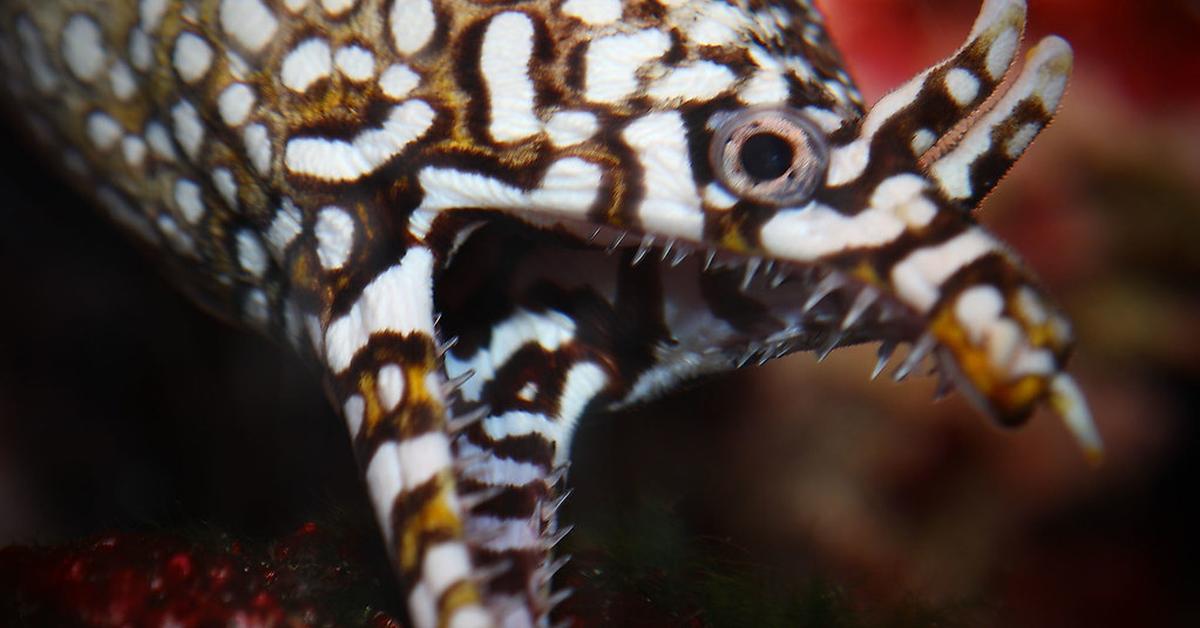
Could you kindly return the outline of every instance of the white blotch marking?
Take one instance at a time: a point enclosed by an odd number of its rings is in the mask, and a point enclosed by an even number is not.
[[[193,83],[203,78],[211,68],[214,55],[212,48],[203,38],[194,33],[184,31],[176,40],[173,52],[173,64],[180,77],[187,83]]]
[[[214,170],[211,179],[214,186],[228,207],[235,210],[238,208],[238,185],[232,172],[227,168],[222,167]]]
[[[61,51],[63,59],[71,73],[80,80],[89,83],[95,80],[106,66],[106,53],[99,25],[89,15],[76,13],[68,19],[61,33]]]
[[[335,55],[334,62],[340,72],[352,81],[361,82],[371,79],[375,73],[375,59],[372,52],[359,46],[347,46],[339,49]]]
[[[180,101],[171,110],[175,138],[188,157],[193,160],[197,158],[204,139],[204,128],[197,111],[193,105],[186,101]]]
[[[273,150],[266,126],[262,124],[251,124],[244,129],[243,139],[251,164],[260,175],[268,175],[270,171]]]
[[[1026,150],[1042,129],[1042,123],[1038,122],[1027,122],[1006,142],[1004,151],[1007,158],[1016,160]]]
[[[511,411],[484,419],[484,432],[495,441],[506,438],[537,435],[554,445],[554,464],[559,465],[568,459],[571,440],[584,409],[608,383],[608,375],[600,366],[593,363],[582,363],[573,365],[566,375],[563,385],[563,392],[559,400],[559,411],[556,418],[551,418],[544,414],[522,411]]]
[[[372,172],[397,155],[410,143],[420,137],[432,126],[435,116],[434,110],[423,101],[411,100],[395,107],[381,128],[367,130],[360,133],[350,142],[314,137],[295,138],[288,141],[285,154],[285,163],[291,172],[329,181],[352,181]]]
[[[496,552],[502,552],[512,550],[527,550],[541,548],[540,532],[529,518],[512,519],[502,518],[491,515],[471,517],[467,524],[470,536],[487,539],[481,546]]]
[[[541,129],[541,123],[533,111],[535,91],[528,73],[530,58],[532,54],[534,32],[532,22],[525,14],[517,12],[504,12],[493,18],[486,28],[481,47],[480,69],[488,92],[491,111],[490,133],[497,142],[516,141],[538,133]]]
[[[443,432],[435,431],[401,441],[398,447],[400,462],[405,483],[409,490],[418,487],[430,481],[441,472],[450,470],[453,458],[451,454],[449,440]]]
[[[394,540],[391,522],[391,515],[394,504],[403,487],[403,479],[397,445],[391,442],[386,442],[378,448],[367,466],[365,474],[373,506],[380,525],[390,543]]]
[[[845,123],[845,119],[837,113],[817,106],[808,106],[801,111],[808,119],[816,124],[819,128],[827,133],[832,133],[840,129]]]
[[[129,57],[133,67],[140,71],[144,72],[148,71],[154,62],[153,45],[149,35],[140,28],[135,27],[130,31],[129,48]]]
[[[608,376],[604,369],[592,362],[583,362],[573,365],[567,373],[559,403],[559,415],[558,419],[559,437],[556,441],[555,465],[565,463],[569,457],[571,441],[579,421],[586,407],[608,384]]]
[[[224,89],[218,97],[218,111],[225,124],[231,127],[238,127],[247,120],[256,102],[255,90],[247,84],[235,82]]]
[[[422,569],[422,581],[429,587],[434,598],[439,597],[451,586],[468,577],[471,571],[471,562],[467,548],[461,541],[451,541],[432,546],[425,554]]]
[[[268,258],[266,252],[257,236],[251,230],[241,230],[236,235],[236,246],[239,266],[255,278],[262,278],[268,267]]]
[[[438,624],[437,600],[430,592],[425,582],[418,581],[412,589],[407,602],[410,616],[414,625],[418,628],[435,628]]]
[[[553,352],[572,340],[575,334],[575,323],[571,318],[557,311],[552,310],[542,313],[519,309],[512,316],[493,327],[490,345],[465,359],[458,358],[451,352],[445,355],[445,369],[448,377],[456,377],[471,369],[477,374],[465,382],[460,391],[462,398],[467,401],[479,401],[484,383],[493,380],[496,372],[520,349],[529,343],[535,343],[546,351]]]
[[[557,147],[565,147],[575,145],[587,140],[595,134],[598,128],[598,122],[596,117],[593,113],[585,111],[558,111],[551,116],[546,125],[546,130],[552,143]]]
[[[220,25],[235,41],[252,53],[260,52],[274,38],[278,25],[278,21],[271,10],[260,0],[222,0],[219,12]]]
[[[352,439],[358,435],[364,420],[365,410],[365,399],[360,395],[355,394],[347,398],[343,406],[343,415],[348,427],[350,435]]]
[[[547,169],[540,187],[530,192],[509,185],[496,179],[480,174],[463,172],[456,169],[427,167],[420,171],[418,179],[425,193],[422,203],[410,219],[409,230],[416,237],[423,238],[438,211],[468,207],[510,210],[514,216],[527,221],[545,221],[545,217],[532,214],[529,210],[539,210],[553,216],[575,219],[582,217],[595,202],[603,175],[600,166],[576,157],[568,157],[557,161]]]
[[[411,54],[423,48],[433,36],[436,29],[436,19],[431,0],[394,0],[389,16],[389,25],[395,47],[401,54]]]
[[[1028,286],[1024,286],[1017,291],[1015,302],[1018,313],[1031,325],[1041,325],[1046,323],[1049,319],[1048,311],[1042,300],[1035,291]],[[1058,333],[1058,337],[1068,337],[1069,333]]]
[[[738,97],[740,101],[748,105],[771,104],[785,101],[789,95],[790,91],[787,80],[779,70],[760,70],[744,82],[738,92]]]
[[[840,186],[858,178],[866,168],[871,140],[883,125],[901,110],[912,103],[918,96],[928,71],[907,82],[900,88],[886,95],[868,112],[858,139],[844,146],[833,148],[830,153],[830,160],[825,183],[830,186]]]
[[[611,24],[620,19],[622,12],[621,0],[567,0],[561,7],[563,14],[578,19],[588,25],[599,26]]]
[[[405,387],[405,375],[400,366],[395,364],[387,364],[379,369],[376,382],[378,398],[381,408],[384,412],[390,412],[395,409],[403,398]]]
[[[723,186],[716,182],[712,182],[705,187],[703,195],[704,206],[719,210],[725,210],[734,206],[740,200],[728,192]]]
[[[302,93],[317,82],[331,75],[333,62],[330,46],[325,39],[315,37],[303,41],[290,51],[283,61],[280,72],[280,79],[284,85],[294,92]]]
[[[936,206],[923,194],[929,186],[926,180],[915,174],[899,174],[884,180],[876,188],[869,202],[872,208],[888,212],[894,215],[914,230],[922,228],[929,224],[937,212]]]
[[[988,51],[985,61],[985,69],[991,79],[998,80],[1002,77],[1014,57],[1020,39],[1019,32],[1015,29],[1009,28],[996,37]]]
[[[278,262],[282,264],[288,247],[302,231],[301,223],[302,217],[300,210],[290,198],[284,198],[269,227],[266,236],[268,246]]]
[[[17,35],[20,40],[24,60],[28,67],[35,88],[42,93],[50,92],[58,86],[59,75],[51,63],[40,31],[27,16],[23,15],[16,20]]]
[[[959,323],[966,332],[971,343],[979,344],[987,331],[1001,316],[1004,306],[1004,300],[1002,295],[996,287],[989,285],[976,285],[962,292],[957,299],[954,312]]]
[[[154,32],[159,27],[168,7],[168,0],[140,0],[138,9],[140,22],[141,27],[147,32]]]
[[[457,608],[450,619],[448,628],[487,628],[495,624],[496,620],[490,612],[478,604],[472,604]],[[532,620],[529,616],[529,611],[522,607],[516,607],[512,611],[511,607],[502,625],[511,626],[532,625]],[[520,618],[510,623],[509,618],[515,613],[519,613]]]
[[[703,218],[698,194],[690,165],[690,156],[686,130],[681,114],[673,111],[646,114],[630,123],[622,133],[622,138],[636,153],[643,169],[645,194],[638,209],[639,217],[646,231],[659,235],[685,238],[697,241],[702,240]]]
[[[147,151],[147,147],[145,142],[141,137],[134,135],[127,135],[122,140],[121,148],[123,156],[127,164],[134,168],[140,168],[144,163]]]
[[[326,14],[336,17],[342,15],[353,7],[357,2],[357,0],[321,0],[322,7]]]
[[[196,182],[181,177],[175,183],[173,196],[177,207],[189,224],[197,224],[205,213],[205,207],[202,200],[201,188]]]
[[[999,250],[997,242],[980,228],[972,227],[945,242],[915,250],[894,266],[891,272],[892,282],[901,298],[922,313],[926,313],[937,301],[941,285],[959,270],[984,255]]]
[[[317,252],[319,261],[322,267],[328,270],[335,270],[341,268],[347,260],[353,248],[355,237],[355,221],[348,213],[339,207],[329,206],[324,208],[319,212],[314,230],[317,241]]]
[[[968,70],[963,68],[951,68],[944,76],[944,84],[947,92],[959,107],[970,105],[978,96],[981,85],[978,78]]]
[[[167,241],[176,252],[186,255],[192,255],[195,253],[194,242],[192,238],[186,231],[182,230],[176,222],[167,214],[161,214],[157,219],[156,224],[159,230],[165,237]]]
[[[616,103],[625,99],[638,89],[637,71],[644,64],[660,57],[670,48],[671,43],[668,35],[657,29],[647,29],[631,34],[616,34],[595,39],[591,42],[585,55],[586,70],[585,83],[585,97],[592,102]]]
[[[293,14],[297,14],[303,11],[307,6],[309,0],[284,0],[285,7]]]
[[[706,100],[714,98],[729,89],[736,79],[732,71],[726,66],[708,61],[699,61],[694,63],[673,68],[667,75],[653,82],[647,89],[647,95],[660,101],[675,100]]]
[[[270,309],[268,299],[263,290],[257,288],[252,290],[247,295],[243,307],[244,314],[247,321],[254,325],[261,326],[266,326],[270,318]]]
[[[528,403],[531,403],[536,400],[540,386],[535,381],[527,381],[516,394],[517,398]]]
[[[159,236],[144,214],[129,204],[115,190],[102,184],[96,191],[96,199],[114,221],[137,235],[148,242],[155,244],[159,243]]]
[[[745,9],[722,2],[680,3],[671,2],[670,5],[680,5],[672,11],[672,21],[684,23],[688,40],[696,45],[727,46],[738,42],[754,26],[752,17]]]
[[[545,479],[545,471],[538,465],[506,458],[497,458],[489,450],[485,450],[469,441],[463,441],[459,448],[459,459],[474,459],[471,463],[464,466],[461,476],[481,483],[496,486],[522,486],[531,482]],[[483,457],[478,454],[488,454]]]
[[[90,140],[96,148],[102,151],[107,151],[113,148],[123,136],[123,130],[121,126],[116,120],[106,113],[94,110],[87,118],[86,129]]]
[[[933,132],[926,128],[922,128],[914,132],[910,145],[911,150],[916,157],[922,155],[926,152],[936,143],[937,138]]]
[[[110,67],[108,73],[109,83],[114,95],[120,100],[125,101],[133,97],[137,91],[137,82],[129,66],[122,61],[116,60]]]
[[[408,250],[400,263],[383,272],[370,283],[348,313],[330,324],[325,336],[325,353],[327,363],[336,374],[348,368],[353,357],[367,342],[372,332],[391,331],[401,334],[420,332],[433,336],[432,274],[433,260],[432,253],[424,247],[413,247]]]
[[[378,80],[379,85],[385,96],[398,101],[408,96],[411,91],[419,85],[421,77],[404,64],[393,64],[383,72]]]

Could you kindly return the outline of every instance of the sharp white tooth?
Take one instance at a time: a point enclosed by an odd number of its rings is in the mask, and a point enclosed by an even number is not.
[[[556,592],[549,597],[546,604],[546,613],[547,615],[558,605],[570,597],[574,593],[574,589],[570,587],[566,587]]]
[[[843,338],[843,333],[839,331],[837,332],[832,332],[825,344],[818,354],[817,359],[818,363],[824,361],[829,354],[835,349]]]
[[[602,229],[602,227],[597,226],[588,239],[589,244],[594,242],[598,236]]]
[[[543,521],[549,521],[557,512],[562,505],[573,492],[573,488],[569,488],[555,499],[542,505],[540,514]]]
[[[704,262],[703,271],[708,271],[712,265],[715,257],[717,253],[716,249],[709,249],[706,255],[705,264]]]
[[[490,406],[483,405],[467,413],[454,417],[447,421],[447,431],[452,434],[456,434],[473,425],[481,420],[490,414]]]
[[[1104,446],[1085,399],[1074,379],[1065,373],[1058,373],[1050,383],[1049,402],[1053,410],[1062,420],[1083,450],[1089,462],[1094,465],[1099,465],[1104,459]]]
[[[879,295],[878,290],[871,286],[865,286],[856,298],[850,309],[841,324],[841,330],[846,331],[857,322],[870,306],[875,302]]]
[[[752,258],[746,262],[745,274],[741,286],[741,290],[744,291],[749,288],[761,264],[761,258]]]
[[[806,314],[819,302],[835,290],[846,283],[839,273],[832,272],[823,279],[812,292],[802,309],[802,314]]]
[[[610,254],[618,248],[625,238],[629,232],[623,231],[606,247],[605,252],[608,254]]]
[[[549,563],[541,569],[540,580],[543,586],[550,583],[556,573],[562,569],[571,559],[571,555],[564,555]]]
[[[752,346],[746,351],[738,361],[736,368],[740,369],[746,366],[758,351],[757,347]]]
[[[456,336],[449,339],[440,345],[438,347],[437,352],[439,358],[443,357],[449,350],[456,346],[460,338]]]
[[[567,476],[570,466],[570,461],[566,461],[554,469],[550,475],[546,478],[545,482],[547,486],[552,487],[556,485]]]
[[[789,278],[790,274],[784,269],[779,269],[775,274],[769,277],[768,285],[772,289],[777,288]]]
[[[645,235],[640,242],[639,247],[631,263],[635,266],[642,261],[653,245],[655,241],[653,236]]]
[[[673,238],[667,240],[665,244],[661,254],[660,261],[665,261],[667,258],[676,242],[677,241]]]
[[[443,316],[441,313],[437,313],[434,317],[434,319],[433,323],[435,328],[439,326]]]
[[[475,373],[474,369],[467,369],[462,373],[455,377],[449,379],[444,383],[442,388],[443,396],[449,396],[455,392],[472,377],[473,377]]]
[[[889,340],[881,343],[877,352],[877,360],[870,377],[874,381],[886,367],[897,346],[895,342]]]
[[[670,264],[673,267],[677,267],[689,256],[691,252],[687,247],[679,246],[676,250],[676,252]]]
[[[543,548],[546,550],[551,550],[567,536],[574,529],[574,525],[569,525],[560,529],[554,534],[543,540]]]
[[[937,369],[938,383],[935,389],[933,396],[934,401],[939,401],[950,395],[954,389],[954,385],[952,380],[945,370]]]
[[[899,382],[905,378],[935,346],[935,340],[931,334],[925,333],[913,346],[909,353],[893,375],[893,380]]]

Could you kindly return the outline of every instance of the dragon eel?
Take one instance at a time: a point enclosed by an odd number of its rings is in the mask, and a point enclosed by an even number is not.
[[[1049,122],[1064,92],[1073,59],[1068,44],[1053,35],[1031,47],[1024,68],[1005,81],[1020,45],[1027,8],[1021,0],[987,0],[961,49],[866,108],[810,0],[87,0],[2,0],[0,49],[13,111],[71,180],[148,250],[182,289],[213,310],[264,331],[318,365],[344,419],[415,626],[545,625],[556,600],[553,548],[569,529],[557,523],[574,427],[590,414],[654,396],[692,378],[803,351],[827,352],[853,343],[880,342],[879,373],[898,343],[912,348],[894,373],[900,379],[930,355],[945,379],[1001,424],[1016,425],[1043,403],[1059,415],[1093,458],[1102,448],[1082,395],[1063,367],[1073,341],[1071,327],[1015,254],[977,224],[971,213]]]

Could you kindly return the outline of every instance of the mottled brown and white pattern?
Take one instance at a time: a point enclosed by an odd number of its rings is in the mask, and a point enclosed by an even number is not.
[[[880,342],[879,374],[897,343],[914,346],[894,374],[901,379],[927,356],[985,412],[1014,425],[1044,401],[1063,417],[1092,457],[1101,449],[1080,392],[1063,368],[1072,341],[1070,326],[1013,253],[976,223],[970,213],[1050,120],[1064,92],[1072,61],[1069,46],[1054,36],[1035,44],[1015,81],[1003,84],[1019,48],[1026,10],[1021,0],[986,0],[963,48],[866,109],[809,0],[528,0],[5,0],[0,3],[0,50],[11,111],[70,178],[149,250],[189,294],[217,311],[277,337],[320,366],[345,420],[415,626],[543,625],[565,592],[554,590],[555,545],[570,529],[557,521],[573,433],[589,413],[654,396],[692,377],[761,362],[795,351],[827,352],[849,343]]]

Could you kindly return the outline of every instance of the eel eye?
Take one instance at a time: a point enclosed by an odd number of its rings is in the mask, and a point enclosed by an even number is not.
[[[823,136],[813,124],[800,113],[786,106],[744,110],[728,116],[717,125],[709,151],[710,162],[720,181],[734,194],[744,199],[775,206],[796,206],[808,201],[828,166],[828,151]]]

